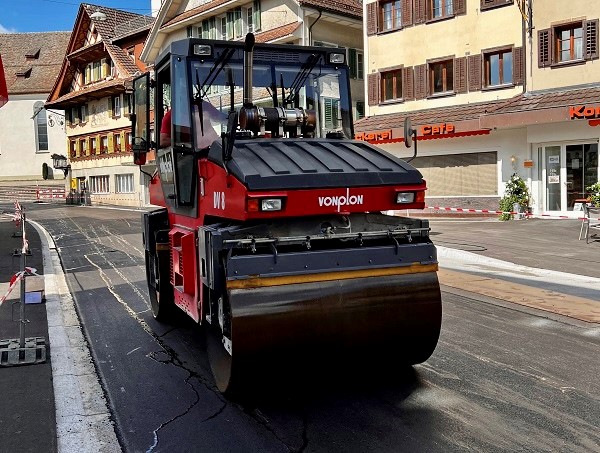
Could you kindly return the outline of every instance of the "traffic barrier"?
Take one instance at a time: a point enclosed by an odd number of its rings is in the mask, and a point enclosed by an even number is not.
[[[25,271],[20,271],[12,276],[9,283],[9,287],[7,291],[4,295],[0,297],[0,308],[4,302],[10,294],[14,288],[20,281],[23,278],[29,275],[37,275],[37,269],[30,267],[25,267]]]
[[[65,188],[53,188],[51,189],[38,189],[36,192],[36,198],[39,203],[41,200],[62,199],[66,198]]]

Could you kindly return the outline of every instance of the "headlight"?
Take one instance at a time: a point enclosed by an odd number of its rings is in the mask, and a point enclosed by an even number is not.
[[[196,44],[193,47],[193,51],[194,55],[203,56],[210,56],[212,52],[212,49],[210,45]]]
[[[396,194],[396,203],[401,204],[413,203],[415,198],[415,193],[413,192],[401,192]]]
[[[329,56],[329,63],[332,64],[344,64],[345,60],[345,54],[343,53],[330,53]]]
[[[282,210],[282,199],[262,199],[261,202],[261,211],[278,211]]]

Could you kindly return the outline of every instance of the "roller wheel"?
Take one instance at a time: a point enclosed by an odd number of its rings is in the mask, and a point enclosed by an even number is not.
[[[175,306],[173,298],[173,291],[167,277],[168,273],[168,268],[163,261],[165,260],[160,260],[158,254],[147,251],[145,252],[146,272],[147,282],[151,305],[151,310],[154,318],[161,322],[166,322],[173,321],[175,313]],[[164,275],[164,281],[160,278]]]
[[[233,358],[225,348],[223,344],[223,336],[220,327],[218,326],[209,326],[206,330],[206,342],[209,361],[216,385],[220,392],[227,394],[232,394],[234,387],[232,382],[233,368]]]

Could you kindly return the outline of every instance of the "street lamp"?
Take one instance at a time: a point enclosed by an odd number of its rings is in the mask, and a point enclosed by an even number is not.
[[[63,170],[65,177],[67,176],[68,172],[71,167],[67,162],[67,158],[65,156],[56,154],[52,154],[51,157],[53,161],[53,168],[56,169]]]

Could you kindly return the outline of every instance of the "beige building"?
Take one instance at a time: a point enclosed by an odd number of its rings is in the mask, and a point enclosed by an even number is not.
[[[351,88],[353,95],[353,112],[356,119],[364,116],[363,63],[362,6],[360,0],[337,0],[333,1],[313,0],[261,0],[247,1],[231,0],[227,1],[219,0],[167,0],[162,2],[155,24],[151,31],[141,56],[146,63],[151,64],[162,50],[166,48],[170,42],[189,37],[199,37],[224,40],[242,40],[248,32],[254,32],[257,42],[305,45],[325,45],[346,48],[349,62],[351,66]],[[153,11],[159,6],[155,0],[152,7]]]
[[[65,110],[67,139],[61,150],[68,158],[69,170],[68,174],[70,191],[74,202],[134,206],[146,205],[147,197],[143,176],[134,164],[131,149],[130,93],[134,76],[147,70],[138,57],[153,20],[149,17],[105,7],[86,4],[82,4],[79,9],[65,57],[61,59],[62,67],[55,84],[46,104],[46,108],[59,108]]]
[[[26,181],[30,184],[42,183],[44,163],[48,171],[47,175],[49,179],[64,179],[63,171],[52,171],[52,153],[60,153],[64,150],[65,132],[64,112],[59,109],[44,109],[44,104],[60,69],[60,65],[65,53],[69,37],[69,32],[42,32],[38,33],[20,33],[0,34],[0,54],[2,59],[8,94],[8,101],[0,110],[0,181]]]
[[[567,11],[558,0],[537,0],[533,3],[516,0],[396,0],[364,3],[367,116],[355,126],[360,137],[379,143],[383,148],[403,157],[412,155],[402,142],[404,118],[410,116],[419,136],[418,157],[411,162],[421,170],[428,183],[428,206],[497,209],[506,182],[514,172],[525,179],[532,193],[531,207],[536,214],[580,215],[573,210],[577,200],[586,197],[585,187],[598,181],[598,140],[600,130],[593,127],[600,102],[600,69],[597,50],[600,4],[583,0],[571,0]]]

